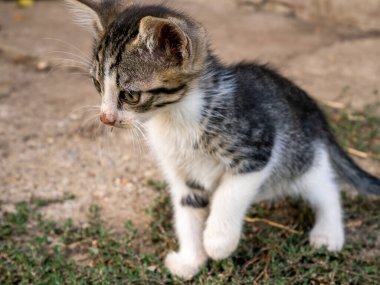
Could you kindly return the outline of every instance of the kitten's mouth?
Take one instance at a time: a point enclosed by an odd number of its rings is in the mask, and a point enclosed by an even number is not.
[[[129,123],[125,123],[121,122],[123,123],[118,123],[112,126],[112,127],[124,129],[127,129],[131,128],[131,124]]]
[[[128,129],[131,128],[132,124],[132,122],[130,122],[118,121],[120,120],[116,121],[112,124],[108,124],[103,122],[103,124],[109,127],[111,127],[111,129],[116,128],[124,129]]]

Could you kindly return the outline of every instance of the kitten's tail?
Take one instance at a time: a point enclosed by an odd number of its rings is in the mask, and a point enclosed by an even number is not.
[[[333,165],[339,176],[356,188],[360,192],[373,194],[380,195],[380,179],[368,173],[359,167],[345,152],[339,145],[332,136],[329,141],[329,152]]]

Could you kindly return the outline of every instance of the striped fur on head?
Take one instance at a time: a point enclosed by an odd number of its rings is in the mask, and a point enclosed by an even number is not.
[[[109,90],[122,94],[111,96],[113,101],[118,100],[116,104],[120,110],[133,111],[137,113],[144,113],[179,102],[191,87],[203,69],[207,53],[206,34],[202,26],[180,13],[161,5],[142,6],[138,5],[128,5],[121,2],[108,0],[97,2],[93,0],[67,0],[76,11],[82,11],[80,22],[90,23],[95,31],[95,37],[91,72],[98,89],[103,96]],[[139,102],[135,104],[128,104],[128,100],[122,98],[132,96],[139,96]]]

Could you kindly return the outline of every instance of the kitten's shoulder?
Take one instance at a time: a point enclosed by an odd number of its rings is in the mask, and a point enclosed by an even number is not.
[[[314,99],[300,87],[284,76],[271,66],[267,64],[260,64],[253,62],[242,62],[238,64],[229,66],[229,68],[235,76],[237,86],[236,99],[246,102],[246,106],[257,108],[259,106],[267,110],[278,110],[275,112],[276,116],[284,116],[284,112],[291,116],[295,116],[300,120],[304,122],[312,122],[314,125],[326,130],[328,125],[322,111]],[[281,114],[276,114],[279,111]]]
[[[261,64],[254,62],[242,62],[228,67],[231,72],[235,75],[237,85],[239,90],[243,90],[253,95],[264,96],[269,99],[273,97],[286,99],[290,103],[296,101],[303,104],[311,104],[315,108],[315,102],[305,91],[291,80],[284,76],[272,66],[268,64]]]

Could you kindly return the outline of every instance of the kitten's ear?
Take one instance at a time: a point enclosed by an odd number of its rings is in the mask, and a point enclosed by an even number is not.
[[[146,16],[140,21],[139,38],[144,42],[150,53],[159,58],[164,58],[176,64],[181,64],[190,58],[191,48],[191,43],[190,39],[180,27],[180,26],[170,19],[163,19],[150,16]]]
[[[75,18],[75,22],[89,30],[95,32],[96,35],[101,35],[104,31],[104,26],[101,20],[99,11],[100,7],[99,2],[91,0],[64,0],[70,10],[73,14]]]
[[[125,9],[126,9],[127,5],[126,1],[110,0],[64,0],[67,5],[74,15],[77,23],[85,27],[94,32],[96,36],[102,35],[107,26],[113,21],[115,17]]]

